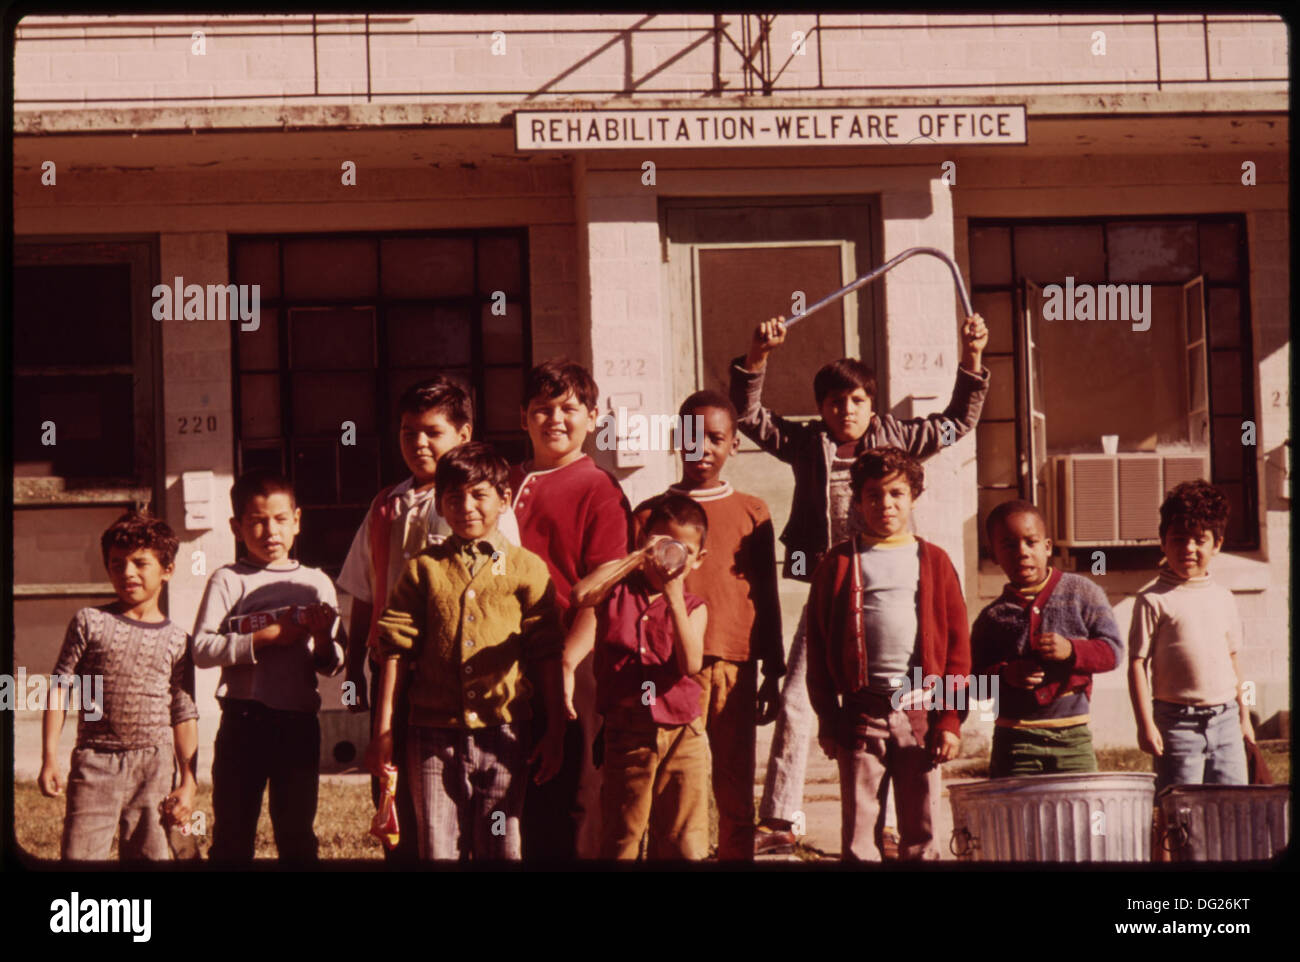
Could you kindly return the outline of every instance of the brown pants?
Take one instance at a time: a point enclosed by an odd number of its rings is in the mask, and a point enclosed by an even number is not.
[[[647,826],[649,830],[648,858],[700,860],[708,856],[708,747],[702,718],[679,726],[657,725],[644,710],[618,709],[606,717],[603,780],[601,788],[601,857],[609,859],[637,859]]]
[[[886,773],[895,788],[899,838],[899,858],[903,860],[935,859],[940,856],[933,836],[934,810],[941,793],[940,768],[932,763],[924,741],[928,725],[925,712],[892,710],[880,717],[846,708],[837,751],[842,801],[842,858],[847,861],[882,861],[882,856],[877,843],[876,824],[880,813],[882,791],[887,791]]]
[[[755,747],[757,720],[757,664],[711,659],[694,678],[703,688],[702,705],[712,761],[712,789],[719,815],[718,858],[722,860],[752,860],[754,855],[754,815]]]

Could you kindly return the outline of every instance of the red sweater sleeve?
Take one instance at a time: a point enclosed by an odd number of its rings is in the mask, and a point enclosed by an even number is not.
[[[822,560],[815,572],[806,611],[807,684],[811,705],[818,718],[820,738],[834,735],[839,702],[829,669],[827,655],[831,642],[829,626],[832,619],[833,586],[835,571],[835,553]]]
[[[946,554],[940,554],[937,559],[940,590],[937,601],[943,607],[947,632],[947,647],[944,674],[949,677],[968,676],[971,670],[971,650],[965,601],[955,569]],[[936,713],[937,728],[959,734],[961,722],[958,711],[954,708],[948,708]]]
[[[1073,650],[1073,671],[1090,674],[1112,670],[1116,665],[1115,653],[1111,645],[1106,641],[1097,639],[1070,639]]]

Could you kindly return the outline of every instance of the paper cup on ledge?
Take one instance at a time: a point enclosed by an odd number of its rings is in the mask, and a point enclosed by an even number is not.
[[[1113,434],[1101,435],[1101,441],[1103,453],[1110,455],[1118,454],[1118,435]]]

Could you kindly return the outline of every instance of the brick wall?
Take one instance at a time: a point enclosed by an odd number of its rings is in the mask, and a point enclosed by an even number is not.
[[[515,99],[520,95],[551,96],[709,92],[720,79],[724,95],[763,91],[739,53],[744,37],[740,14],[724,16],[728,39],[714,44],[712,15],[621,14],[371,16],[317,16],[304,15],[252,17],[26,17],[18,26],[15,67],[18,109],[80,105],[87,97],[118,106],[219,99],[224,103],[302,102],[304,96],[331,102]],[[780,90],[857,87],[962,89],[963,85],[1014,85],[1022,89],[1071,81],[1071,90],[1156,89],[1157,31],[1151,15],[822,15],[807,13],[778,15],[769,23],[770,69]],[[1277,17],[1198,16],[1163,14],[1159,18],[1159,67],[1164,81],[1232,81],[1288,76],[1286,25]],[[194,31],[204,31],[203,54],[196,53]],[[760,25],[750,17],[751,37],[758,38]]]

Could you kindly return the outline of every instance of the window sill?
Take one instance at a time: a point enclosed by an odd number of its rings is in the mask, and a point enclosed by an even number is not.
[[[148,505],[152,500],[153,494],[151,488],[100,480],[79,482],[60,477],[15,477],[13,481],[14,507],[27,507],[61,505],[80,505],[84,506],[103,505]]]
[[[1262,592],[1273,586],[1275,581],[1269,562],[1261,556],[1261,552],[1235,553],[1224,552],[1216,556],[1211,566],[1212,575],[1216,581],[1235,593]],[[1093,575],[1083,566],[1076,573],[1086,575],[1110,596],[1135,594],[1158,575],[1154,569],[1109,571],[1107,575]],[[1001,569],[992,560],[980,559],[978,579],[979,598],[992,599],[1000,595],[1007,580]]]
[[[14,584],[13,591],[15,599],[74,597],[101,597],[116,598],[115,588],[109,583],[69,583],[67,584]]]

